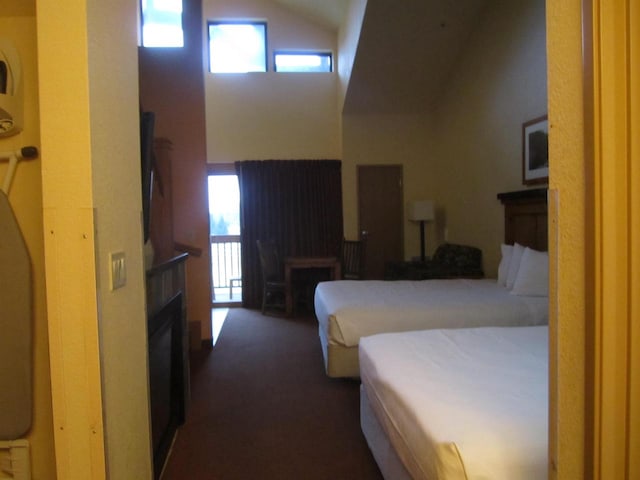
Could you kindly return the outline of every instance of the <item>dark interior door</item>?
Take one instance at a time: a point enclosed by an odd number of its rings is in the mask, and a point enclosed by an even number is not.
[[[386,262],[393,261],[401,261],[403,257],[403,173],[401,165],[360,165],[357,169],[358,195],[358,214],[360,235],[366,239],[365,278],[370,279],[382,279]]]

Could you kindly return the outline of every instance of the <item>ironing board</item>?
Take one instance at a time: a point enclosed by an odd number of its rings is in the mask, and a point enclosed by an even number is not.
[[[0,440],[12,440],[20,438],[30,429],[32,420],[32,314],[31,269],[28,251],[5,192],[0,189]]]

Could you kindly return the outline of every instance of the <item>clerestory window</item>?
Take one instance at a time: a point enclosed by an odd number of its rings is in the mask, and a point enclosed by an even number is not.
[[[277,72],[332,72],[332,54],[329,52],[298,52],[276,51],[274,54],[274,70]]]
[[[257,22],[209,21],[208,26],[209,48],[209,70],[213,73],[234,73],[267,72],[267,27],[266,22]]]
[[[183,7],[182,0],[141,0],[142,42],[143,47],[184,47],[184,38],[182,24],[182,15]]]

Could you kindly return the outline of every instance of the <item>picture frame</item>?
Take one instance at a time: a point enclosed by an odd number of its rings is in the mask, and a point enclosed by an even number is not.
[[[523,150],[522,165],[522,178],[525,185],[548,183],[548,120],[547,115],[545,115],[526,122],[522,124],[522,146]]]

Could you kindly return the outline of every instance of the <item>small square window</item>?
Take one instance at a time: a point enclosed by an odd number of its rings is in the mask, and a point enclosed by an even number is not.
[[[266,45],[266,22],[208,22],[210,72],[215,73],[233,73],[266,72],[267,68]]]
[[[332,54],[328,52],[274,52],[274,69],[278,72],[332,72]]]
[[[184,39],[182,25],[182,0],[141,0],[142,36],[142,41],[143,47],[184,47]]]

